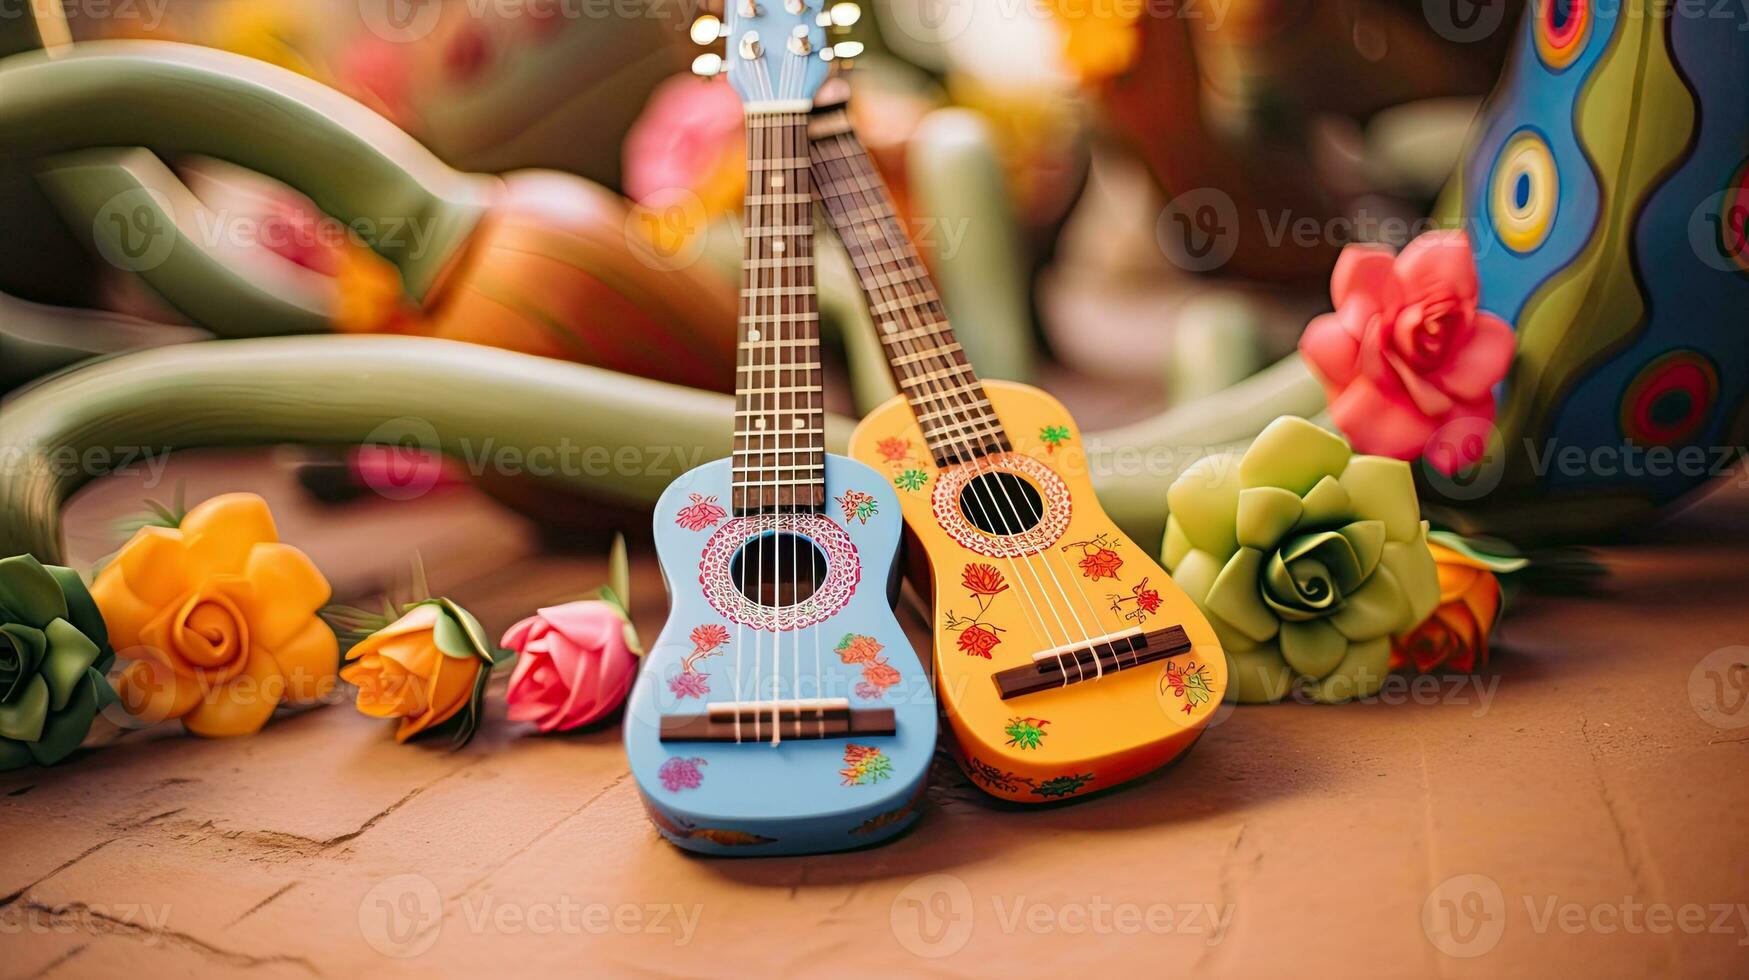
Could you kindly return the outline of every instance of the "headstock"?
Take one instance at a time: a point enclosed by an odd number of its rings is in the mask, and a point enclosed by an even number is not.
[[[720,38],[727,50],[702,53],[693,62],[693,72],[706,77],[724,72],[748,111],[807,111],[835,62],[860,55],[863,45],[857,41],[831,41],[831,34],[842,34],[862,16],[859,5],[845,0],[726,0],[726,20],[706,12],[691,25],[691,38],[700,45],[713,47]]]

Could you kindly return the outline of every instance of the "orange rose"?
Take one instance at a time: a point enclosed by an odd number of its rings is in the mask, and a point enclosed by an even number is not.
[[[346,654],[347,666],[339,673],[342,679],[358,687],[357,710],[372,717],[400,719],[395,740],[402,742],[458,718],[466,708],[470,711],[459,719],[458,741],[471,736],[478,720],[477,711],[494,654],[473,618],[449,600],[426,600],[415,605],[398,620],[362,640]]]
[[[314,702],[332,690],[338,664],[337,637],[316,614],[332,594],[326,579],[302,551],[280,542],[267,503],[255,494],[240,493],[217,496],[192,509],[175,528],[153,526],[140,529],[99,574],[91,590],[119,656],[132,660],[115,685],[125,707],[134,715],[153,720],[179,718],[190,732],[207,736],[246,735],[260,730],[280,701]]]
[[[1440,589],[1440,603],[1430,617],[1418,626],[1393,638],[1391,666],[1394,670],[1411,664],[1422,674],[1441,668],[1468,673],[1488,665],[1489,638],[1500,608],[1501,588],[1493,571],[1480,560],[1430,541],[1428,548],[1435,559]]]

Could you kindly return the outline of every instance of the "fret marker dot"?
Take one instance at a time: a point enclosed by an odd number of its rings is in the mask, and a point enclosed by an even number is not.
[[[756,328],[748,331],[748,340],[751,342],[758,342],[761,337],[760,333]]]
[[[771,178],[771,187],[783,187],[785,184],[785,177],[781,174],[774,174]]]
[[[776,253],[783,253],[785,250],[785,242],[780,239],[772,241],[771,246],[772,251]]]
[[[804,419],[797,417],[792,420],[792,427],[798,429],[803,428],[804,424]]]
[[[891,334],[897,332],[898,325],[897,325],[896,321],[888,320],[890,321],[884,321],[882,325],[885,332]]]
[[[754,427],[758,429],[765,429],[765,418],[756,418],[754,421]]]

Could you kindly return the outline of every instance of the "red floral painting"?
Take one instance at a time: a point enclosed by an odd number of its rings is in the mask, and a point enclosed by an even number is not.
[[[1092,582],[1104,579],[1116,579],[1124,563],[1123,559],[1116,550],[1119,543],[1113,536],[1102,534],[1092,539],[1064,545],[1061,551],[1079,550],[1082,554],[1076,565],[1083,575]]]
[[[890,463],[902,462],[910,456],[910,444],[908,440],[896,437],[890,437],[879,440],[876,445],[876,451],[885,460]]]
[[[846,523],[853,520],[865,525],[869,519],[878,513],[878,502],[871,494],[855,490],[849,490],[836,498],[841,508]]]
[[[962,585],[976,605],[976,611],[968,616],[957,614],[950,608],[945,615],[945,629],[958,632],[957,645],[959,650],[971,656],[992,659],[994,648],[1000,644],[1002,628],[989,622],[988,616],[993,599],[1009,588],[1000,570],[989,564],[973,562],[966,565],[962,573]]]
[[[694,645],[693,651],[682,660],[679,672],[668,679],[669,690],[678,698],[702,698],[710,692],[708,676],[698,669],[698,665],[702,660],[719,655],[729,638],[728,630],[722,624],[704,624],[694,628],[688,636]]]
[[[994,596],[1006,590],[1008,587],[1001,572],[991,565],[980,563],[969,563],[962,573],[962,583],[967,590],[975,595]]]
[[[857,696],[867,699],[877,699],[883,696],[888,689],[901,681],[901,673],[890,664],[882,654],[884,646],[871,636],[847,633],[834,649],[843,663],[862,665],[862,678],[856,687]]]
[[[689,531],[701,531],[716,525],[727,516],[726,510],[717,504],[717,497],[693,493],[689,496],[691,503],[681,508],[677,515],[675,523]]]
[[[1120,595],[1114,594],[1108,596],[1112,611],[1121,614],[1125,620],[1140,623],[1159,610],[1164,601],[1158,591],[1148,587],[1149,579],[1145,577],[1126,594]]]

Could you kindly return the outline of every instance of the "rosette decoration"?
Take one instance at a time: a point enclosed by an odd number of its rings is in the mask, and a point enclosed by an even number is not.
[[[1391,637],[1425,620],[1439,602],[1440,589],[1408,463],[1354,453],[1344,440],[1299,417],[1284,416],[1271,423],[1242,455],[1224,454],[1207,457],[1190,467],[1169,489],[1170,510],[1162,559],[1175,580],[1208,616],[1230,660],[1232,692],[1240,702],[1276,702],[1297,685],[1311,701],[1334,702],[1375,694],[1391,669]]]
[[[115,699],[105,675],[114,658],[102,617],[79,576],[69,568],[43,565],[29,554],[0,559],[0,771],[32,764],[51,765],[67,757],[85,738],[98,711]]]
[[[332,690],[338,665],[337,638],[317,613],[332,594],[327,580],[303,551],[280,541],[267,502],[252,493],[233,493],[210,498],[187,513],[175,527],[153,525],[141,528],[99,573],[91,590],[118,655],[130,661],[116,686],[125,708],[147,721],[180,719],[188,731],[205,736],[251,735],[262,728],[280,703],[315,702]]]
[[[433,598],[410,604],[398,619],[369,634],[349,650],[340,677],[357,688],[356,709],[371,717],[397,719],[396,742],[403,742],[425,734],[447,733],[456,747],[467,744],[481,724],[484,698],[492,668],[507,661],[512,655],[490,644],[479,622],[468,612],[449,598]]]

